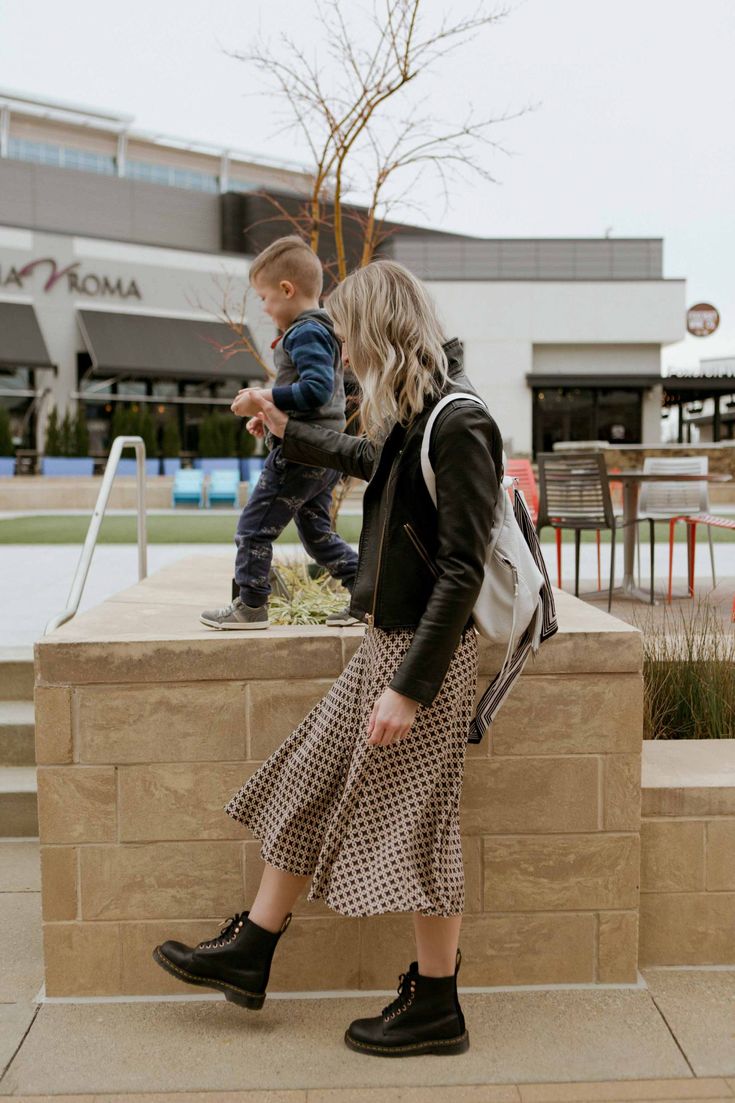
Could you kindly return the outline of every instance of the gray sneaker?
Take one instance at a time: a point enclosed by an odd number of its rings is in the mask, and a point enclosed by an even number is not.
[[[257,607],[252,607],[243,602],[238,595],[229,605],[219,609],[203,611],[199,618],[202,623],[217,629],[232,630],[241,630],[265,628],[269,627],[268,608],[267,602]]]
[[[348,626],[360,623],[364,623],[364,617],[355,617],[350,612],[349,602],[342,610],[329,614],[326,619],[325,624],[328,626]]]

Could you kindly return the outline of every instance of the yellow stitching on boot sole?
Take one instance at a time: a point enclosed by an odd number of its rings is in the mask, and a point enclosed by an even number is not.
[[[156,950],[157,957],[162,958],[170,968],[180,975],[192,979],[198,983],[211,986],[222,985],[240,994],[252,997],[259,998],[266,993],[256,993],[248,991],[218,979],[201,977],[191,974],[177,966],[164,955]]]
[[[399,1046],[379,1046],[363,1043],[349,1036],[350,1043],[364,1049],[383,1053],[387,1050],[393,1052],[402,1052],[417,1049],[422,1049],[429,1045],[439,1045],[448,1046],[462,1041],[469,1035],[466,1030],[462,1035],[452,1039],[438,1039],[434,1041],[427,1041],[423,1043],[418,1043]]]

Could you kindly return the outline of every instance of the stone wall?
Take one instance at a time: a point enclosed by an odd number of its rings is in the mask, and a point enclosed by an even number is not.
[[[152,961],[152,947],[170,937],[192,944],[216,934],[226,918],[251,903],[261,870],[258,841],[223,811],[223,804],[326,691],[360,643],[365,628],[279,627],[252,633],[216,633],[198,624],[198,611],[229,588],[230,559],[200,556],[180,562],[70,622],[36,645],[36,733],[46,995],[181,994],[183,988]],[[639,631],[566,593],[555,591],[561,629],[531,662],[482,743],[468,749],[461,813],[466,877],[466,910],[461,937],[464,985],[637,981],[642,710],[641,644]],[[274,959],[271,990],[388,989],[413,955],[411,916],[406,914],[354,919],[336,915],[321,902],[301,903]],[[479,697],[503,654],[481,639]]]
[[[640,965],[735,964],[735,739],[699,740],[645,741],[643,747],[641,902]]]

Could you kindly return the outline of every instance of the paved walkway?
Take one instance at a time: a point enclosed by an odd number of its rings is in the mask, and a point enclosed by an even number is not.
[[[101,1103],[117,1103],[117,1097],[163,1103],[186,1103],[240,1101],[251,1103],[547,1103],[566,1101],[735,1100],[735,968],[642,969],[638,985],[553,985],[461,990],[471,1041],[471,1049],[461,1056],[387,1060],[355,1054],[343,1045],[343,1031],[353,1017],[376,1014],[395,994],[269,995],[263,1010],[255,1014],[227,1003],[221,994],[183,991],[180,997],[45,999],[43,988],[39,847],[35,840],[0,840],[0,1097],[50,1097],[60,1103],[73,1096]]]

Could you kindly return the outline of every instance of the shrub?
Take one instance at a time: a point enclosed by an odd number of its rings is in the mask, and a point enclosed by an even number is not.
[[[89,450],[89,434],[84,406],[80,403],[78,407],[76,417],[73,423],[72,444],[70,454],[79,457],[84,457],[88,456]]]
[[[237,440],[237,452],[239,457],[247,458],[255,454],[258,439],[245,428],[245,420],[243,419]]]
[[[236,442],[238,426],[234,415],[218,413],[214,415],[218,424],[219,432],[219,437],[222,450],[219,454],[224,457],[232,457],[236,455]]]
[[[155,423],[150,411],[146,406],[138,415],[138,426],[137,435],[141,436],[145,445],[147,457],[155,457],[158,453],[157,435]]]
[[[204,417],[200,426],[199,435],[199,456],[206,458],[230,457],[235,455],[237,425],[234,416],[212,412]]]
[[[636,617],[636,623],[643,633],[644,663],[644,737],[665,739],[728,738],[735,736],[735,635],[726,629],[718,611],[707,601],[699,598],[687,612],[682,608],[673,611],[667,606],[663,607],[663,620],[658,624]]]
[[[162,452],[164,457],[169,458],[177,458],[181,451],[181,438],[177,419],[173,418],[168,418],[164,424],[162,438]]]
[[[0,407],[0,456],[8,457],[13,455],[15,450],[11,431],[10,418],[8,411],[4,407]]]
[[[45,455],[52,456],[59,456],[63,454],[61,448],[61,437],[60,433],[57,408],[53,407],[49,413],[46,430],[45,445]]]
[[[74,425],[72,415],[67,407],[60,428],[60,454],[64,456],[69,456],[73,454],[74,438]]]
[[[208,414],[203,419],[199,428],[198,451],[200,456],[206,458],[219,456],[219,444],[217,426],[214,419],[214,415]]]

